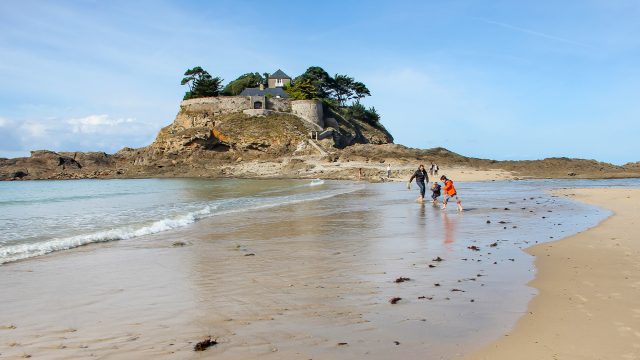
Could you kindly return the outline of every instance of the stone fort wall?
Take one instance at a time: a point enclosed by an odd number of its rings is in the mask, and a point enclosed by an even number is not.
[[[324,118],[322,102],[318,100],[295,100],[297,101],[292,101],[291,106],[293,114],[319,126],[321,129],[324,128]]]
[[[244,110],[253,109],[253,105],[250,97],[246,96],[220,96],[218,97],[212,97],[191,99],[182,101],[181,106],[181,112],[186,114],[191,113],[215,115],[222,115],[231,113],[240,112]],[[322,103],[318,100],[293,100],[285,98],[265,98],[266,108],[277,112],[284,112],[291,113],[324,129],[324,116]]]

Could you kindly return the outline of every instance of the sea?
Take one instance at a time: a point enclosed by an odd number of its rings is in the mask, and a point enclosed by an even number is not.
[[[158,233],[188,226],[200,220],[218,215],[255,210],[303,202],[316,201],[361,189],[364,185],[344,183],[334,183],[327,187],[322,180],[303,181],[289,180],[211,180],[189,179],[143,179],[121,180],[106,180],[7,182],[0,183],[0,264],[70,249],[93,243],[134,239],[146,235]]]
[[[368,184],[356,182],[312,180],[166,179],[115,179],[102,180],[0,182],[0,264],[66,250],[93,243],[116,241],[134,241],[139,237],[189,226],[200,220],[237,212],[248,212],[306,202],[329,201],[337,214],[342,213],[345,202],[341,200],[346,194],[374,189],[383,196],[361,205],[367,208],[377,206],[379,201],[411,202],[413,192],[405,190],[404,184]],[[533,242],[567,236],[592,226],[609,214],[604,210],[566,200],[553,198],[548,190],[566,187],[638,187],[640,182],[637,178],[616,180],[538,180],[459,183],[458,187],[469,217],[480,214],[486,217],[499,214],[505,222],[513,222],[512,217],[525,216],[536,211],[535,207],[547,206],[553,201],[556,220],[572,219],[574,226],[561,229],[550,228],[532,235]],[[524,204],[531,205],[528,212],[504,212],[505,206],[517,210]],[[469,229],[463,223],[461,231],[473,233],[476,221],[465,221]],[[523,231],[538,227],[537,221],[530,221]]]
[[[415,357],[416,349],[432,358],[454,359],[504,335],[527,310],[527,304],[538,291],[526,285],[536,274],[534,258],[523,250],[533,245],[561,239],[593,227],[612,214],[605,209],[581,203],[557,193],[555,189],[640,187],[640,179],[600,180],[528,180],[455,183],[465,210],[458,214],[453,203],[446,209],[416,202],[417,188],[407,189],[406,183],[375,183],[321,180],[133,179],[125,180],[22,181],[0,183],[0,290],[0,305],[0,324],[16,343],[30,345],[23,347],[0,344],[0,353],[21,357],[25,353],[47,356],[61,348],[61,332],[65,333],[62,358],[119,357],[190,358],[194,340],[205,334],[218,336],[222,344],[212,352],[223,358],[367,358]]]

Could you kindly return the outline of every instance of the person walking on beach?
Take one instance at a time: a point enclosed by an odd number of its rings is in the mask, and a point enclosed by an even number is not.
[[[434,175],[433,170],[434,172],[434,164],[432,160],[429,170],[429,175],[433,175],[432,176]]]
[[[432,163],[433,171],[433,175],[436,176],[438,175],[439,168],[437,164],[436,163]]]
[[[425,185],[425,181],[428,182],[429,180],[428,175],[425,169],[424,165],[421,164],[411,177],[409,181],[408,187],[410,188],[410,185],[414,178],[416,179],[416,182],[420,189],[420,196],[417,200],[420,202],[424,202],[424,198],[426,189]]]
[[[451,198],[455,198],[457,206],[458,211],[461,212],[464,210],[461,204],[461,200],[458,196],[452,180],[448,179],[445,175],[442,175],[440,179],[444,184],[445,195],[444,196],[442,210],[445,210],[449,199]]]
[[[387,166],[387,178],[390,179],[391,175],[391,167],[389,163]]]
[[[437,200],[438,198],[441,194],[441,186],[438,184],[439,183],[434,181],[432,184],[431,189],[432,193],[431,198],[432,196],[432,204],[435,206],[437,204]]]

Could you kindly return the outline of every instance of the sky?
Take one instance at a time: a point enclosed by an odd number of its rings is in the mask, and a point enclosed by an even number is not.
[[[540,159],[548,157],[577,157],[621,164],[640,161],[640,2],[635,0],[495,1],[268,1],[66,1],[0,0],[0,157],[28,156],[30,150],[117,152],[120,148],[150,145],[159,130],[173,121],[187,87],[179,85],[185,70],[197,65],[228,82],[247,72],[275,72],[278,68],[294,78],[311,66],[320,66],[330,74],[346,74],[366,84],[373,95],[364,99],[365,106],[374,106],[397,143],[416,148],[444,147],[461,155],[502,160]]]

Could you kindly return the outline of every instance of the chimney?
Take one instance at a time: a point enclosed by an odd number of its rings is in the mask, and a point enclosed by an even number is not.
[[[262,92],[265,88],[264,83],[260,83],[259,88]]]

